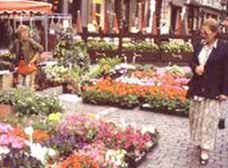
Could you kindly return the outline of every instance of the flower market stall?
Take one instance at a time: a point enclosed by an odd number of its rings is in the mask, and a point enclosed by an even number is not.
[[[1,0],[0,3],[0,13],[1,19],[4,19],[6,23],[7,21],[8,23],[8,29],[12,28],[14,32],[16,28],[16,21],[20,21],[20,25],[25,19],[28,21],[32,20],[35,21],[39,20],[40,21],[44,22],[44,28],[46,47],[47,43],[48,39],[47,40],[48,26],[48,20],[47,15],[52,13],[52,6],[50,3],[33,1],[27,0]],[[13,21],[13,25],[11,24]]]
[[[191,76],[191,71],[189,67],[183,68],[176,66],[169,66],[165,68],[153,67],[145,68],[138,66],[127,64],[117,64],[112,68],[108,70],[104,76],[83,87],[82,95],[84,102],[88,103],[104,105],[110,105],[125,108],[133,108],[139,106],[144,109],[149,109],[153,111],[164,112],[170,114],[175,114],[183,116],[187,116],[188,112],[189,105],[189,101],[186,97],[187,89],[188,89],[187,84]]]
[[[24,12],[26,13],[30,12],[37,13],[51,13],[52,5],[48,3],[42,2],[33,1],[27,0],[0,0],[0,13],[20,13]]]
[[[31,91],[23,89],[17,89],[10,92],[3,92],[0,96],[0,104],[10,105],[15,107],[15,113],[0,119],[0,167],[22,167],[29,166],[39,168],[45,167],[56,168],[63,168],[76,165],[80,167],[87,166],[95,168],[126,168],[135,167],[158,142],[158,132],[154,127],[146,126],[135,127],[130,125],[123,125],[100,118],[97,114],[83,113],[70,113],[66,114],[62,112],[58,101],[53,98],[40,96]]]

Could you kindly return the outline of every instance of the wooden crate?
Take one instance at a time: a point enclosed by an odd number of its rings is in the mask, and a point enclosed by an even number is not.
[[[13,87],[13,73],[12,73],[8,71],[0,71],[0,90],[7,90]]]
[[[8,116],[9,115],[15,114],[15,107],[11,106],[13,105],[0,104],[0,117],[3,118]]]

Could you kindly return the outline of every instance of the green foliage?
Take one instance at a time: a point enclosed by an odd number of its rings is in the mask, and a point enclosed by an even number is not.
[[[106,74],[116,65],[120,64],[122,61],[122,59],[117,57],[116,58],[112,58],[106,57],[108,58],[101,58],[98,62],[98,63],[95,67],[91,68],[90,72],[88,74],[89,77],[92,78],[97,78],[102,76]]]
[[[118,46],[111,42],[109,42],[102,40],[89,40],[87,43],[88,49],[91,50],[89,49],[104,51],[108,51],[112,50],[110,51],[116,50]]]
[[[50,67],[46,67],[44,70],[47,80],[54,82],[64,83],[65,82],[68,80],[72,80],[76,81],[79,80],[80,76],[82,72],[81,73],[81,69],[77,68],[71,68],[73,69],[66,68],[63,66],[48,66]]]
[[[190,104],[190,100],[181,101],[177,99],[175,100],[160,98],[159,96],[155,96],[147,95],[146,97],[145,95],[144,103],[148,105],[149,107],[149,108],[157,110],[167,111],[179,113],[182,115],[183,115],[187,116],[188,114]]]
[[[169,53],[179,53],[184,52],[191,53],[193,52],[193,48],[191,44],[192,43],[186,42],[178,42],[172,41],[174,42],[165,42],[160,45],[160,49],[162,52]]]
[[[137,96],[135,95],[120,96],[116,94],[113,94],[106,92],[93,91],[89,90],[90,91],[85,91],[82,93],[82,97],[84,101],[90,103],[94,104],[107,105],[114,105],[124,108],[131,108],[136,106],[139,104],[139,100]]]
[[[123,44],[123,48],[129,51],[147,52],[158,52],[159,50],[159,46],[157,44],[150,42],[142,41],[144,42],[138,42],[140,43],[135,42],[131,42],[125,43]]]
[[[0,103],[7,104],[11,104],[15,106],[17,114],[20,116],[27,115],[33,115],[31,114],[40,115],[47,115],[53,112],[56,112],[61,111],[61,107],[58,100],[52,97],[44,97],[39,95],[28,89],[18,89],[9,91],[1,92],[0,95]]]
[[[54,53],[54,55],[58,60],[59,65],[61,65],[65,67],[74,68],[80,68],[84,71],[87,71],[89,68],[90,60],[89,56],[87,52],[87,48],[82,44],[84,43],[77,43],[76,41],[72,41],[62,40],[56,46]]]

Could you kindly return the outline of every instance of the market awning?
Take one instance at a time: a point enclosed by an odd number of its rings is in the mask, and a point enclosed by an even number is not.
[[[176,6],[183,7],[185,4],[185,0],[171,0],[171,2],[170,0],[171,4]]]
[[[27,0],[0,0],[0,14],[5,13],[48,13],[48,14],[52,12],[52,4],[44,2],[40,2]]]

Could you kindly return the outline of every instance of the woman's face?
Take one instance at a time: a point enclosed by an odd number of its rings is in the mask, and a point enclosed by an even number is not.
[[[215,32],[211,31],[209,27],[207,26],[202,26],[201,30],[201,34],[202,38],[207,42],[210,42],[216,39],[217,33],[218,32]]]
[[[22,40],[27,40],[29,37],[29,32],[26,30],[25,30],[21,32],[21,37],[20,35],[21,39]]]

